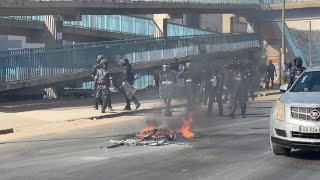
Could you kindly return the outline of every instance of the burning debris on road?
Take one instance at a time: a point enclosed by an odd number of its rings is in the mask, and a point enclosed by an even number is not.
[[[112,144],[106,148],[114,148],[122,146],[162,146],[172,144],[186,144],[184,143],[175,143],[174,141],[178,138],[185,138],[190,139],[194,138],[195,135],[190,129],[192,122],[192,114],[190,113],[187,119],[183,121],[183,122],[180,128],[173,129],[161,128],[157,128],[157,126],[156,125],[152,123],[147,125],[142,131],[135,135],[137,139],[130,139],[118,141],[114,140],[110,140],[108,143]]]

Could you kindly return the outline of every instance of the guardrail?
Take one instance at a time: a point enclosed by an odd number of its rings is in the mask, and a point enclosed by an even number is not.
[[[285,35],[288,43],[294,54],[294,56],[299,57],[301,57],[303,61],[304,66],[307,67],[306,61],[303,53],[296,45],[296,44],[291,34],[287,25],[285,25]],[[277,22],[277,24],[281,32],[282,32],[282,22]]]
[[[122,57],[126,57],[133,63],[146,63],[154,61],[159,61],[167,59],[186,57],[186,56],[221,52],[227,52],[257,47],[260,47],[259,36],[255,34],[238,34],[236,35],[210,35],[187,37],[177,38],[159,39],[151,41],[129,42],[110,44],[101,44],[94,46],[82,46],[65,49],[56,49],[48,51],[39,52],[35,52],[27,54],[5,55],[0,56],[0,83],[40,78],[75,72],[86,69],[90,69],[95,62],[94,60],[97,54],[105,54],[108,59],[115,63],[120,63],[118,62]]]

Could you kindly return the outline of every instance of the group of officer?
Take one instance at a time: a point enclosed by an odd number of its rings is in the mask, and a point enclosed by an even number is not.
[[[136,110],[140,108],[141,104],[134,95],[135,92],[130,92],[130,87],[134,90],[132,86],[134,82],[135,78],[134,76],[134,72],[127,58],[122,59],[120,62],[123,68],[123,74],[120,85],[116,88],[113,81],[113,76],[109,68],[109,63],[107,59],[102,55],[98,55],[97,60],[97,64],[93,68],[92,77],[94,80],[94,95],[95,93],[94,109],[98,111],[98,106],[100,103],[102,107],[101,109],[101,113],[105,113],[107,107],[109,111],[114,111],[112,107],[111,98],[111,93],[117,91],[117,89],[125,96],[126,100],[126,105],[124,110],[131,110],[131,100],[136,106]]]
[[[242,118],[246,117],[247,102],[249,94],[254,101],[254,69],[252,64],[248,62],[236,61],[231,62],[233,63],[222,66],[218,64],[209,64],[205,62],[199,63],[188,62],[178,74],[172,70],[170,65],[163,65],[159,77],[157,84],[159,85],[159,96],[163,99],[165,108],[164,116],[172,116],[171,107],[171,100],[176,90],[175,85],[178,79],[183,79],[188,103],[188,111],[191,111],[202,102],[207,106],[207,115],[211,115],[213,111],[213,106],[216,101],[218,108],[218,116],[223,116],[223,94],[226,101],[229,97],[230,105],[230,112],[229,117],[234,118],[239,103]],[[126,97],[126,105],[124,110],[131,110],[131,100],[135,105],[137,110],[141,105],[134,95],[135,92],[133,86],[135,79],[134,72],[127,58],[122,59],[120,62],[123,68],[123,74],[120,85],[115,89],[112,73],[109,69],[109,65],[108,60],[102,55],[97,56],[97,63],[94,67],[92,75],[94,82],[95,102],[94,109],[98,110],[98,104],[102,104],[101,112],[104,113],[108,107],[109,111],[113,111],[111,100],[111,92],[118,90]],[[286,69],[286,81],[290,87],[305,69],[302,65],[302,58],[296,57],[293,64],[288,63]],[[275,67],[270,61],[267,70],[268,82],[270,79],[273,83],[273,78],[275,71]],[[225,77],[225,72],[228,76],[228,78]],[[271,88],[274,87],[272,82]]]
[[[160,75],[160,97],[164,99],[165,107],[165,116],[171,116],[171,101],[174,91],[174,84],[176,83],[176,79],[183,79],[184,81],[188,103],[188,110],[191,111],[202,102],[207,106],[207,115],[211,115],[213,111],[213,106],[216,101],[218,108],[218,116],[223,116],[223,96],[225,89],[224,67],[218,64],[212,64],[202,63],[202,66],[189,61],[181,71],[177,74],[170,69],[170,65],[163,65]],[[234,118],[238,102],[240,106],[243,119],[246,114],[246,103],[248,99],[248,92],[254,100],[253,92],[254,88],[253,79],[254,74],[252,64],[248,63],[245,63],[238,61],[225,66],[225,70],[232,76],[228,81],[230,81],[231,87],[229,87],[231,108],[230,117]]]

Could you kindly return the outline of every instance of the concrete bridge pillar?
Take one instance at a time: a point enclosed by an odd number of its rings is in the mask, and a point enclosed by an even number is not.
[[[170,20],[170,16],[167,14],[154,14],[154,17],[153,18],[156,25],[155,29],[156,33],[155,31],[155,37],[165,37],[166,39],[167,35],[167,23],[169,18]]]
[[[61,16],[53,15],[47,15],[45,21],[46,26],[51,35],[54,40],[54,45],[55,47],[59,47],[63,46],[63,33],[62,35],[63,29],[63,18]]]

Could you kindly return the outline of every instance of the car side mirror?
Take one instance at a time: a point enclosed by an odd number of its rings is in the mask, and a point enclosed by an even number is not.
[[[284,84],[280,86],[280,91],[282,92],[286,92],[288,89],[288,84]]]

